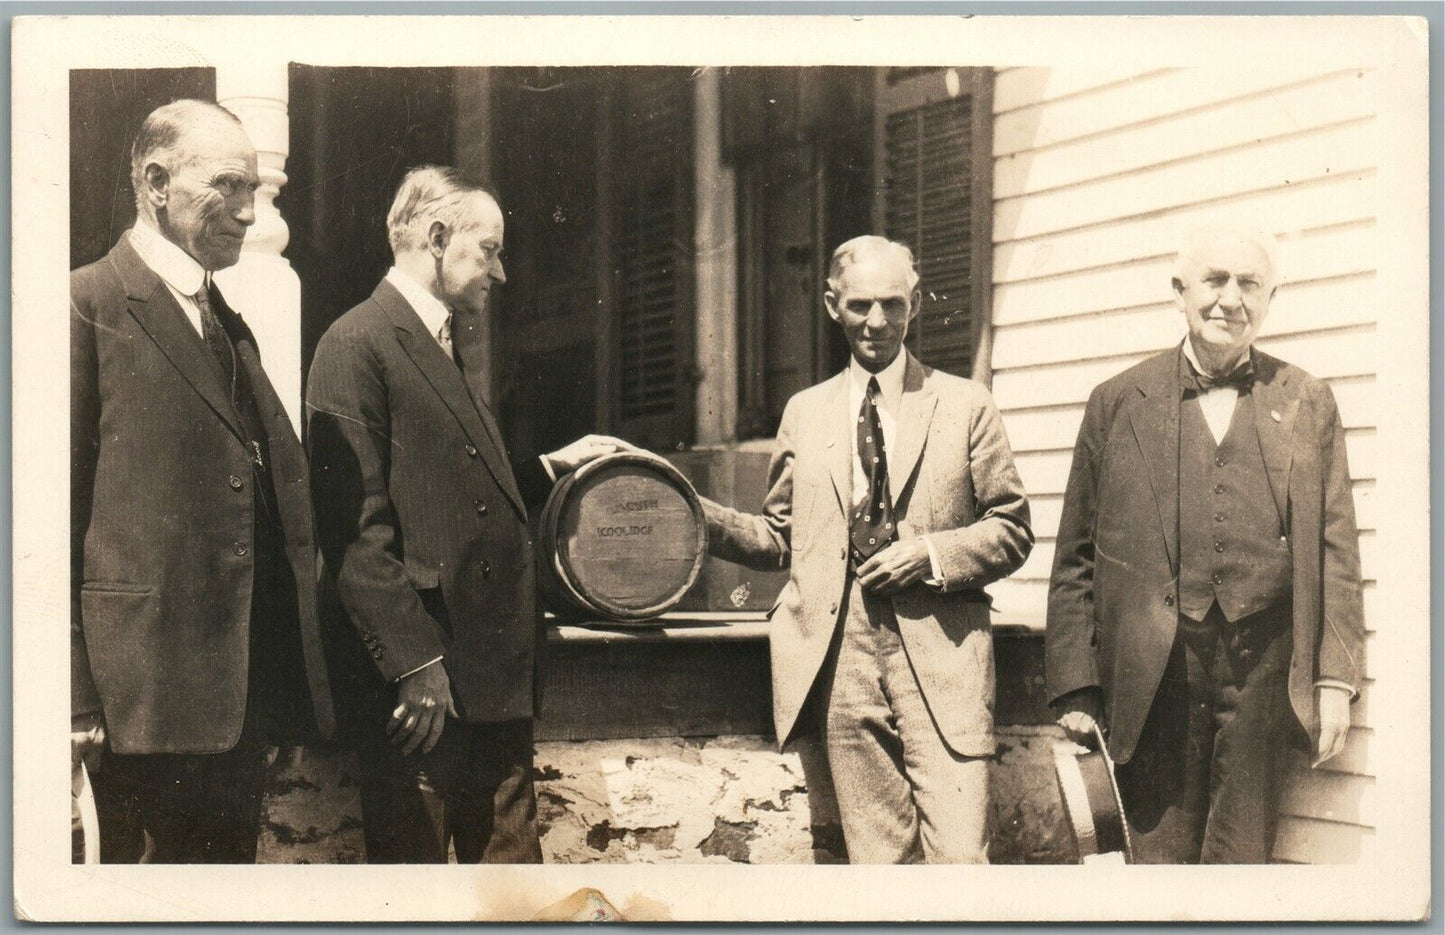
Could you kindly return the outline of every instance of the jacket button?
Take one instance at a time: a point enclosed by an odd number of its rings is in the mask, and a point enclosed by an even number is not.
[[[373,647],[371,651],[373,658],[379,661],[383,658],[383,651],[378,647]]]
[[[830,607],[830,613],[836,614],[838,610],[838,605],[833,603]]]
[[[1167,606],[1173,606],[1175,603],[1175,599],[1174,595],[1170,594],[1166,595],[1164,601]]]
[[[488,512],[488,508],[486,504],[479,500],[474,500],[474,506],[477,514],[485,516]]]
[[[489,577],[491,572],[491,568],[488,562],[484,559],[479,560],[479,567],[481,572],[484,577]]]
[[[478,456],[478,451],[476,447],[470,444],[469,444],[464,447],[466,452],[469,457],[474,458]]]
[[[1226,462],[1225,458],[1221,456],[1215,457],[1215,463],[1217,467],[1221,467],[1225,466]]]
[[[246,545],[238,542],[234,547],[234,553],[238,556],[244,556],[248,554],[248,549]]]
[[[1216,585],[1222,584],[1223,580],[1223,576],[1219,573],[1215,573],[1211,579],[1212,583]]]
[[[1224,485],[1220,484],[1216,484],[1212,491],[1216,494],[1221,494],[1225,491]]]
[[[1225,545],[1223,541],[1216,541],[1214,544],[1214,550],[1218,553],[1222,553],[1225,549]]]
[[[240,476],[232,474],[229,478],[229,484],[232,489],[238,491],[244,488],[244,482]]]

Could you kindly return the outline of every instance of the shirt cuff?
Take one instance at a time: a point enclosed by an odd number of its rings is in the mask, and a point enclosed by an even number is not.
[[[1350,694],[1352,700],[1357,694],[1353,685],[1340,680],[1332,679],[1319,679],[1314,683],[1316,688],[1335,688],[1345,691]]]
[[[926,536],[922,537],[928,551],[930,562],[930,575],[922,582],[927,586],[941,590],[945,586],[941,568],[941,563],[937,552],[931,540]]]
[[[439,656],[397,677],[393,682],[398,682],[405,678],[441,661],[445,656]]]
[[[538,457],[550,481],[555,484],[557,477],[555,470],[546,455],[539,455]]]

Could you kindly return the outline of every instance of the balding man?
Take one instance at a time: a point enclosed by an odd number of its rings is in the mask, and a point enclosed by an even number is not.
[[[148,115],[131,150],[137,220],[104,259],[71,274],[72,612],[72,738],[74,751],[93,766],[104,861],[186,862],[253,862],[259,829],[265,748],[331,730],[331,708],[317,622],[315,551],[304,454],[258,357],[253,333],[217,290],[210,274],[238,262],[258,182],[255,151],[236,117],[214,103],[181,99]]]
[[[532,777],[535,664],[542,647],[528,511],[544,499],[556,477],[624,445],[616,439],[590,435],[555,453],[512,463],[487,395],[480,349],[459,339],[464,332],[484,333],[489,292],[503,282],[503,215],[493,196],[449,167],[423,166],[406,173],[386,219],[395,264],[368,299],[340,317],[320,340],[306,390],[309,436],[322,551],[353,635],[336,652],[347,717],[359,727],[362,819],[369,862],[446,863],[452,849],[458,862],[520,863],[541,861]]]
[[[1314,376],[1252,348],[1278,284],[1274,242],[1269,236],[1221,225],[1191,233],[1179,254],[1172,286],[1189,333],[1182,343],[1097,386],[1088,401],[1067,486],[1049,595],[1047,630],[1047,683],[1068,735],[1089,744],[1096,725],[1104,728],[1140,862],[1262,863],[1271,858],[1283,754],[1291,742],[1310,736],[1316,766],[1342,750],[1349,726],[1349,705],[1363,679],[1363,623],[1358,543],[1343,429],[1331,390]]]
[[[996,752],[993,732],[994,670],[989,598],[982,588],[1020,568],[1032,546],[1029,510],[998,411],[984,386],[925,367],[902,346],[922,300],[908,247],[873,235],[848,240],[833,253],[824,299],[828,315],[841,327],[852,353],[845,371],[792,397],[784,411],[769,472],[770,489],[759,516],[705,502],[711,553],[748,566],[792,571],[770,622],[775,732],[781,746],[814,727],[820,730],[835,785],[848,855],[854,863],[985,862],[988,842],[988,759]]]

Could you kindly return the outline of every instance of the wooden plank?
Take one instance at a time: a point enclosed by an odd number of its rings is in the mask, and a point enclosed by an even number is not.
[[[1137,78],[1152,73],[1141,69],[1137,65],[1101,61],[1061,67],[1047,66],[1028,66],[1005,69],[996,72],[993,99],[993,113],[998,114],[1078,94],[1085,91]]]
[[[1171,301],[1155,305],[1099,311],[1074,317],[1017,324],[995,323],[992,361],[995,371],[1162,349],[1183,339],[1186,321]],[[1265,324],[1266,340],[1373,324],[1377,317],[1378,289],[1372,273],[1351,278],[1282,285]],[[1082,296],[1073,300],[1081,304],[1107,302],[1108,298],[1100,293],[1093,300]]]
[[[996,243],[992,273],[997,284],[1158,257],[1171,257],[1185,232],[1226,215],[1246,219],[1282,237],[1300,232],[1373,218],[1376,186],[1373,169],[1352,173],[1334,173],[1311,182],[1297,182],[1239,196],[1224,203],[1188,204],[1147,217],[1134,217],[1083,230]]]
[[[1305,770],[1291,775],[1286,787],[1280,809],[1280,814],[1374,827],[1376,823],[1375,778],[1315,770]]]
[[[1287,66],[1279,68],[1251,69],[1184,68],[1160,71],[1104,86],[1090,93],[1074,95],[1065,100],[1043,101],[1005,113],[996,113],[993,152],[998,156],[1051,146],[1127,126],[1154,121],[1223,102],[1310,80],[1318,74],[1318,69],[1310,66]],[[1282,122],[1284,114],[1276,114],[1276,120]]]
[[[1165,255],[1056,276],[997,284],[994,290],[994,326],[1061,318],[1090,312],[1174,303],[1172,281],[1176,267],[1172,250]],[[1274,319],[1286,313],[1298,314],[1298,306],[1313,311],[1313,303],[1294,302],[1291,295],[1346,285],[1355,289],[1359,274],[1372,274],[1377,267],[1378,232],[1368,219],[1279,241],[1281,287],[1270,307]],[[1378,302],[1372,295],[1364,309],[1346,308],[1330,310],[1342,322],[1355,323],[1376,317]],[[1317,327],[1331,327],[1323,322]],[[1353,275],[1356,279],[1340,280]]]
[[[1283,816],[1278,827],[1273,859],[1288,862],[1314,864],[1368,864],[1376,859],[1377,852],[1374,830],[1353,825],[1292,816]]]
[[[1119,219],[1301,182],[1338,173],[1354,173],[1376,166],[1379,143],[1372,117],[1358,121],[1125,175],[1032,195],[996,200],[993,239],[998,242],[1075,229]]]
[[[1070,107],[1074,102],[1008,115],[995,124],[1008,133],[1001,142],[995,133],[994,198],[1001,198],[1053,189],[1101,177],[1129,172],[1173,161],[1363,117],[1374,113],[1374,103],[1364,92],[1365,81],[1355,69],[1312,78],[1297,84],[1245,97],[1217,98],[1194,109],[1180,106],[1139,122],[1138,115],[1111,108]],[[1086,127],[1099,128],[1087,135],[1040,149],[1029,145],[1030,132],[1036,139],[1049,132],[1067,133]],[[1212,82],[1195,84],[1198,91],[1207,95],[1230,94],[1234,90]],[[1231,79],[1252,80],[1258,76],[1231,72]],[[1168,83],[1173,76],[1152,79],[1155,85]],[[1077,101],[1081,105],[1096,103],[1090,96]],[[1028,127],[1028,117],[1038,118],[1035,127]]]

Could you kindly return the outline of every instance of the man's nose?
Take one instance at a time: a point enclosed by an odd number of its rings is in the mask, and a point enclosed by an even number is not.
[[[1219,296],[1219,304],[1225,308],[1231,310],[1239,308],[1242,302],[1241,293],[1237,281],[1231,277],[1221,288]]]
[[[498,257],[492,261],[492,267],[490,271],[490,276],[496,283],[501,284],[506,283],[506,276],[501,259]]]
[[[888,323],[887,317],[884,313],[882,303],[875,301],[870,307],[865,320],[866,326],[872,330],[877,331],[882,330],[887,327]]]
[[[248,227],[255,223],[256,217],[254,207],[254,192],[248,192],[241,197],[238,207],[233,216],[238,223]]]

